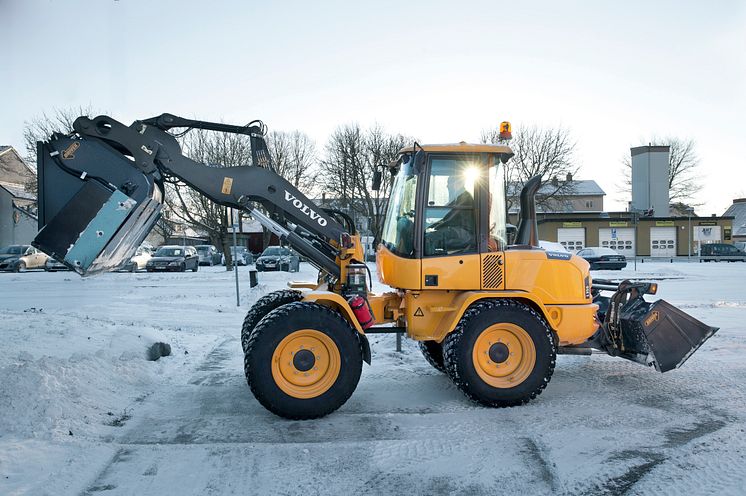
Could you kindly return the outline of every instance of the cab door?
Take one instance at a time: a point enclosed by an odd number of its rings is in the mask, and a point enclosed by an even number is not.
[[[480,267],[479,240],[477,229],[479,225],[478,190],[477,184],[481,180],[483,169],[478,155],[468,154],[430,155],[428,162],[427,183],[424,192],[424,207],[422,211],[422,224],[423,230],[421,282],[423,290],[431,289],[446,290],[472,290],[480,288]]]
[[[504,251],[507,243],[506,222],[505,181],[503,165],[497,157],[492,155],[486,157],[485,170],[486,168],[485,180],[479,182],[479,195],[483,200],[480,209],[482,222],[480,226],[481,240],[480,244],[481,260],[481,290],[505,290],[505,260]]]

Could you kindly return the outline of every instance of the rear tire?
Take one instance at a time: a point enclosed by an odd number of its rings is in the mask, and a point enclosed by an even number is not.
[[[194,268],[192,270],[193,272],[197,272],[199,268],[199,264],[196,264]]]
[[[306,302],[296,302],[279,307],[267,314],[251,332],[244,361],[246,378],[253,394],[265,408],[281,417],[297,420],[313,419],[327,415],[342,406],[350,397],[358,384],[362,368],[362,354],[360,342],[355,330],[340,314],[323,305]]]
[[[301,291],[287,289],[275,291],[264,296],[257,301],[250,309],[244,319],[241,332],[241,342],[244,355],[247,351],[247,346],[250,335],[254,328],[262,318],[275,309],[286,304],[301,301],[303,297]]]
[[[528,305],[513,300],[486,300],[474,304],[467,310],[454,331],[444,339],[444,360],[447,372],[455,385],[471,399],[486,406],[501,407],[516,406],[527,402],[539,395],[550,381],[556,362],[556,345],[554,335],[542,317]]]
[[[443,355],[443,344],[436,341],[422,341],[418,343],[423,356],[430,365],[437,370],[444,373],[446,372]]]

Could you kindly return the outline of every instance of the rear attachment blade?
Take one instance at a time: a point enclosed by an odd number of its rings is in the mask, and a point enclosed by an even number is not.
[[[602,327],[592,341],[600,348],[610,354],[655,367],[660,372],[666,372],[680,367],[698,348],[718,330],[698,320],[663,300],[651,303],[644,300],[643,295],[651,283],[631,283],[627,281],[619,284],[619,288],[610,299],[597,295],[594,300],[599,305],[604,317]]]

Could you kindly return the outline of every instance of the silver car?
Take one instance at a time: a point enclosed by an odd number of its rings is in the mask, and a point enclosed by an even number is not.
[[[253,257],[246,247],[242,246],[230,246],[231,254],[237,265],[248,265],[253,263]],[[222,259],[222,264],[226,265],[225,257],[223,254]]]
[[[39,250],[29,245],[11,245],[0,250],[0,271],[5,271],[24,272],[28,269],[44,269],[48,256]]]
[[[199,264],[213,266],[221,263],[222,255],[214,245],[195,245],[199,258]]]

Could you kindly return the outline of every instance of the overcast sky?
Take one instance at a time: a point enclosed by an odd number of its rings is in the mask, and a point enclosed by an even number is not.
[[[424,142],[478,141],[481,129],[498,125],[500,121],[567,127],[576,141],[580,179],[595,179],[607,193],[606,210],[625,210],[628,198],[619,193],[622,158],[643,138],[652,134],[694,138],[703,164],[699,215],[722,214],[733,198],[746,196],[746,160],[744,146],[746,103],[746,1],[626,1],[466,2],[328,2],[93,0],[0,0],[0,142],[23,150],[22,135],[23,122],[53,108],[89,105],[125,122],[168,112],[196,118],[241,123],[260,118],[275,130],[301,129],[315,139],[321,150],[330,132],[339,124],[357,122],[364,126],[379,123],[389,131],[412,135]]]

